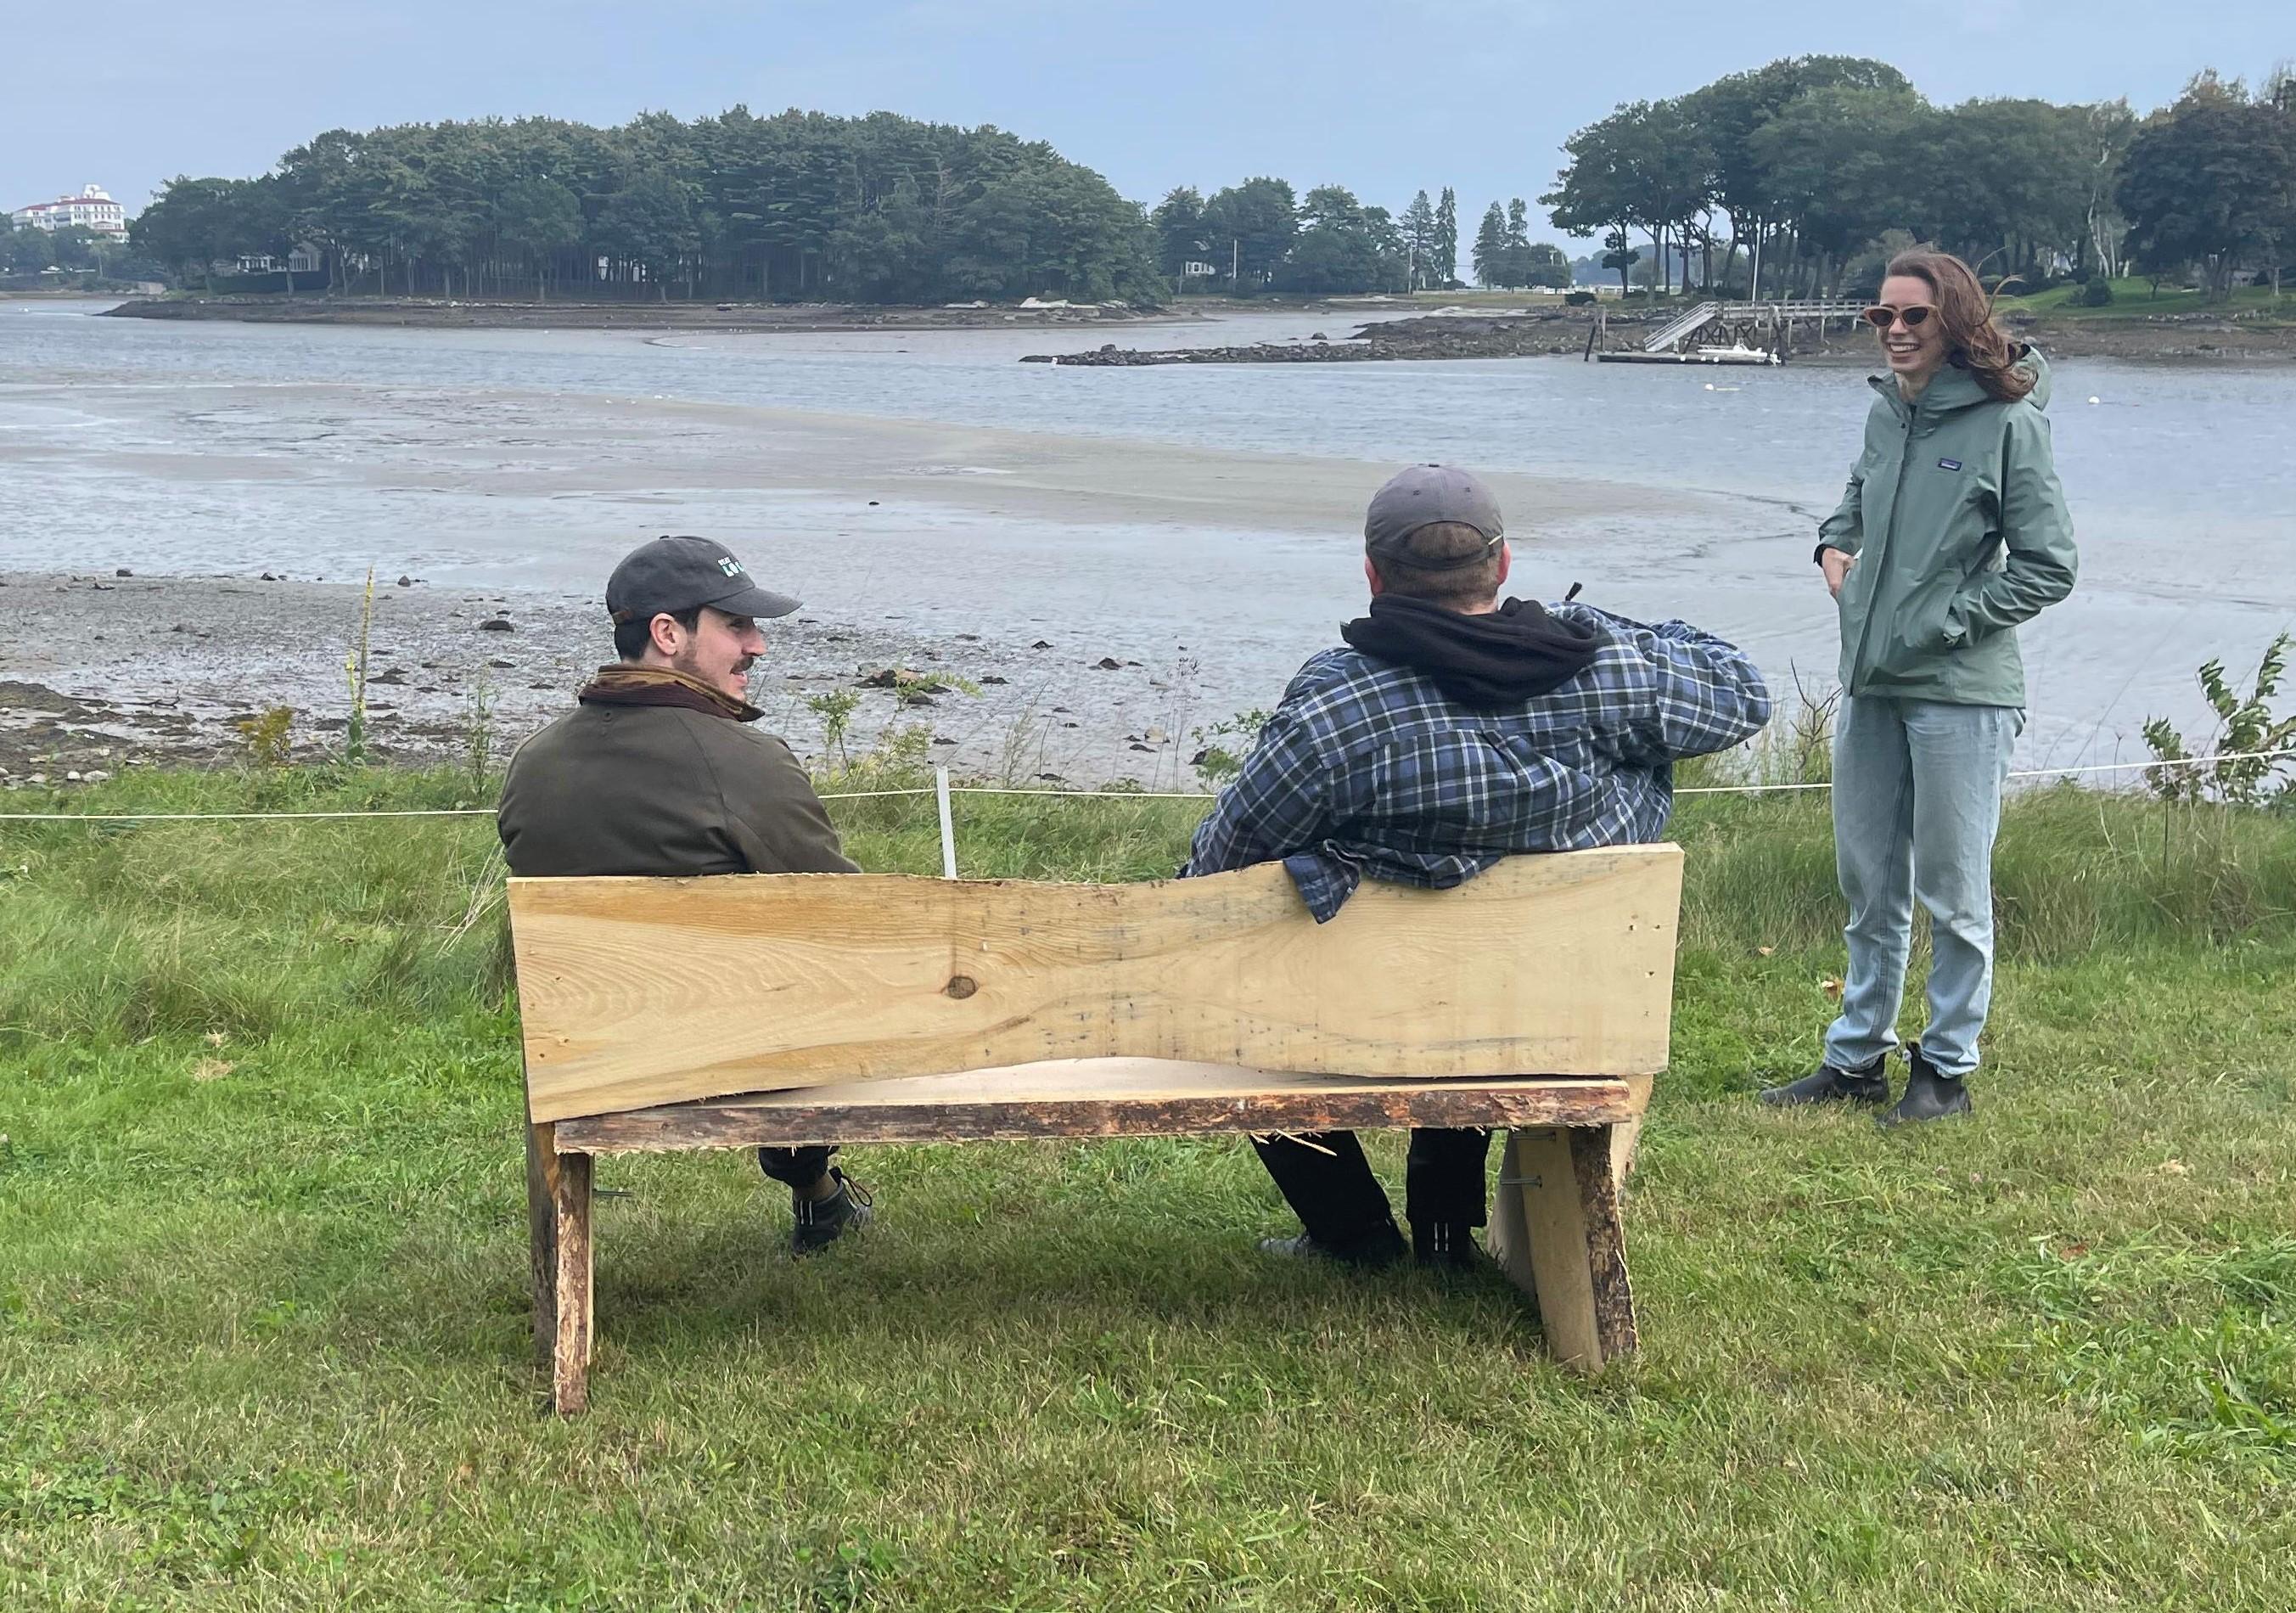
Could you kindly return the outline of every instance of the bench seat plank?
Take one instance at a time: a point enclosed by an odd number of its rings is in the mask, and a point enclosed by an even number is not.
[[[611,1153],[816,1143],[913,1143],[964,1140],[1435,1127],[1595,1126],[1628,1123],[1640,1114],[1640,1095],[1625,1081],[1599,1077],[1553,1076],[1424,1080],[1300,1074],[1227,1066],[1149,1059],[1109,1058],[1056,1060],[957,1074],[859,1081],[676,1104],[557,1122],[554,1145],[561,1153]]]

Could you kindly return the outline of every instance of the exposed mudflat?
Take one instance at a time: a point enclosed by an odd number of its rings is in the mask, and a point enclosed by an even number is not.
[[[352,698],[346,662],[357,642],[365,585],[276,579],[9,574],[0,577],[0,788],[60,786],[135,764],[235,764],[250,754],[239,724],[278,706],[291,710],[291,754],[310,761],[341,753]],[[1119,778],[1170,788],[1195,788],[1170,667],[1109,654],[1082,632],[1004,645],[962,633],[938,639],[890,629],[835,624],[802,615],[768,625],[769,654],[752,676],[752,699],[807,753],[821,752],[822,723],[807,697],[849,688],[857,699],[846,745],[857,753],[890,728],[923,728],[931,756],[970,773],[1023,782],[1095,784]],[[574,693],[611,650],[602,605],[594,601],[528,593],[476,591],[378,579],[368,649],[368,756],[411,763],[505,759],[520,740],[574,703]],[[886,686],[889,670],[960,679],[980,689],[904,697]]]

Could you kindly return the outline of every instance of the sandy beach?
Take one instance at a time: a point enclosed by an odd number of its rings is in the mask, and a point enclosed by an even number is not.
[[[652,399],[560,399],[547,443],[529,442],[505,465],[498,396],[426,404],[425,491],[463,500],[570,504],[556,548],[513,561],[379,573],[369,652],[373,748],[393,760],[465,760],[480,728],[496,759],[570,699],[611,647],[597,589],[632,536],[586,514],[596,503],[641,500],[660,529],[726,531],[708,512],[729,486],[789,513],[782,529],[734,540],[760,575],[808,597],[808,609],[769,627],[771,648],[752,687],[772,726],[817,754],[823,728],[807,697],[845,687],[860,695],[849,745],[864,747],[891,727],[927,728],[935,756],[965,773],[1029,782],[1196,787],[1190,731],[1280,694],[1280,679],[1243,678],[1241,667],[1295,661],[1325,644],[1361,589],[1354,570],[1362,505],[1385,468],[1366,463]],[[292,707],[299,754],[339,749],[350,701],[345,662],[359,632],[363,580],[261,566],[203,576],[124,538],[111,568],[0,572],[0,783],[11,787],[160,760],[228,761],[245,752],[236,722],[273,705]],[[1697,514],[1705,498],[1589,481],[1500,474],[1500,496],[1538,523]],[[1001,572],[1032,600],[1026,620],[965,621],[939,580],[870,551],[916,525],[965,534],[955,566],[992,594]],[[126,456],[137,474],[225,495],[291,473],[275,454],[216,451]],[[865,680],[889,669],[944,672],[980,687],[910,705]],[[307,424],[357,399],[357,389],[295,388],[293,403]],[[333,466],[378,494],[406,483],[403,462]],[[1252,547],[1210,557],[1187,539],[1209,524]],[[1208,600],[1175,572],[1193,564],[1218,571]],[[657,450],[636,458],[617,451],[640,424]],[[1268,591],[1299,593],[1296,612],[1269,612]]]

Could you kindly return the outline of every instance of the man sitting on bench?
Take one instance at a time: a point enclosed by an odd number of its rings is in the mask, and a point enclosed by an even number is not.
[[[746,873],[855,872],[806,772],[780,737],[750,726],[764,714],[746,701],[747,673],[766,646],[757,622],[796,611],[799,600],[758,587],[726,547],[698,536],[662,537],[638,547],[616,566],[605,590],[619,662],[603,667],[578,695],[578,705],[527,740],[511,761],[497,820],[510,869],[519,876],[687,876]],[[870,1219],[868,1194],[830,1164],[831,1147],[758,1149],[763,1172],[792,1189],[794,1252],[816,1251]]]
[[[1759,671],[1734,645],[1676,620],[1650,627],[1581,605],[1496,599],[1512,563],[1494,495],[1464,470],[1425,465],[1404,470],[1377,491],[1366,514],[1365,571],[1372,596],[1369,613],[1341,628],[1348,647],[1319,652],[1295,675],[1240,772],[1197,831],[1185,874],[1201,875],[1282,859],[1317,921],[1332,918],[1365,876],[1439,889],[1460,885],[1509,853],[1574,850],[1662,838],[1672,802],[1671,763],[1742,743],[1768,721],[1770,697]],[[1254,1139],[1259,1155],[1306,1230],[1261,1244],[1270,1253],[1382,1266],[1402,1259],[1404,1245],[1387,1201],[1352,1132]],[[1418,1261],[1444,1267],[1473,1263],[1472,1228],[1486,1223],[1486,1131],[1414,1130],[1406,1166],[1406,1210]]]

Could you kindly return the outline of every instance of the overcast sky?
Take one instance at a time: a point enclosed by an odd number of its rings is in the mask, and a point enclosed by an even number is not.
[[[1563,137],[1621,101],[1682,93],[1723,73],[1792,53],[1861,53],[1893,62],[1933,101],[2010,94],[2069,101],[2128,96],[2141,112],[2164,102],[2202,65],[2256,78],[2296,51],[2296,12],[2284,0],[2223,0],[2202,9],[2095,0],[1936,0],[1925,6],[1780,0],[1766,4],[1550,4],[1513,0],[842,0],[516,4],[484,0],[369,0],[358,4],[118,0],[99,7],[12,5],[4,33],[11,70],[0,92],[0,206],[12,208],[98,182],[134,210],[171,175],[253,176],[315,132],[408,121],[543,113],[606,125],[652,108],[692,118],[742,103],[759,114],[794,106],[852,115],[879,110],[1041,137],[1146,203],[1179,183],[1210,191],[1257,173],[1347,186],[1398,210],[1418,187],[1456,186],[1466,234],[1490,199],[1536,195],[1553,180]]]

